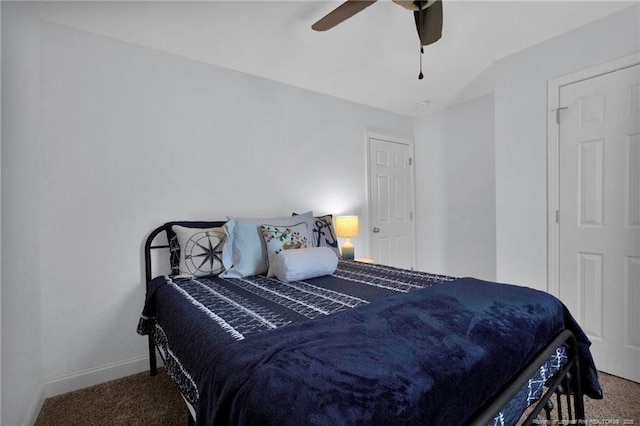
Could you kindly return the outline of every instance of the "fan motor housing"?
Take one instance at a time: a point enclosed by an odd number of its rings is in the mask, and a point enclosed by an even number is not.
[[[425,9],[432,5],[437,0],[420,1],[398,0],[391,0],[395,3],[403,7],[408,10],[417,11]]]

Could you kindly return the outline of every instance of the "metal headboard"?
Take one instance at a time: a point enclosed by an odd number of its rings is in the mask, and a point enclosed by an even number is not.
[[[169,244],[153,245],[153,243],[157,236],[162,232],[166,230],[165,224],[153,230],[149,235],[145,243],[144,253],[145,261],[145,284],[147,285],[151,280],[152,276],[151,254],[151,250],[162,249],[169,249]]]
[[[145,284],[148,285],[152,278],[153,268],[152,270],[151,250],[170,249],[168,230],[172,225],[179,225],[192,228],[199,228],[220,227],[224,225],[227,221],[176,221],[172,222],[168,222],[158,227],[152,231],[146,239],[144,251],[145,263]],[[167,232],[167,244],[154,244],[156,237],[163,232]]]
[[[194,228],[222,227],[226,222],[224,221],[176,221],[164,224],[156,228],[150,233],[145,242],[144,250],[145,268],[145,285],[147,288],[152,278],[153,272],[151,254],[152,250],[170,249],[170,245],[168,231],[172,225],[179,225]],[[155,349],[155,343],[151,334],[148,337],[149,352],[150,374],[154,377],[157,373],[157,365]],[[163,232],[167,232],[167,244],[158,243],[154,243],[155,239]]]

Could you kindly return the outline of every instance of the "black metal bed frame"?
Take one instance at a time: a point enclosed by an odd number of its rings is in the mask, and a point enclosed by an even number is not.
[[[519,391],[528,384],[529,380],[561,345],[565,345],[567,349],[568,360],[566,364],[559,369],[546,385],[545,390],[536,404],[529,407],[526,418],[522,421],[521,425],[548,425],[553,424],[551,414],[555,408],[557,424],[585,424],[584,398],[580,376],[580,367],[578,345],[576,338],[569,330],[563,330],[551,341],[499,391],[494,399],[477,411],[472,420],[465,424],[469,426],[486,426],[492,424],[494,419]],[[165,224],[153,230],[147,238],[144,249],[146,286],[152,280],[151,250],[170,249],[169,240],[166,244],[154,245],[153,243],[157,236],[166,229]],[[150,375],[154,377],[157,373],[156,345],[150,333],[148,339]],[[225,221],[207,222],[207,227],[222,226]],[[194,425],[195,421],[188,409],[188,426]],[[541,420],[537,418],[543,410],[545,414],[545,419]],[[552,399],[556,394],[556,405],[554,406]],[[567,400],[564,408],[562,402],[563,397]]]

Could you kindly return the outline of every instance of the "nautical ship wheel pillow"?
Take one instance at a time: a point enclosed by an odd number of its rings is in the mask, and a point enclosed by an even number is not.
[[[223,229],[219,227],[207,228],[190,228],[177,225],[173,225],[172,230],[176,235],[180,249],[179,270],[179,276],[196,276],[217,275],[221,273],[224,269],[222,262],[222,249],[226,240],[226,235]]]

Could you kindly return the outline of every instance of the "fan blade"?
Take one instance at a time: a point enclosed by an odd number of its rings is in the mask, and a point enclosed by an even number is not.
[[[312,25],[312,29],[318,31],[325,31],[332,28],[338,24],[344,21],[373,4],[377,0],[347,0],[346,2],[339,6],[328,14]]]
[[[442,0],[437,0],[427,8],[414,12],[414,17],[421,45],[428,45],[433,43],[440,39],[442,34],[443,19],[442,4]]]

